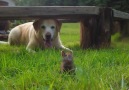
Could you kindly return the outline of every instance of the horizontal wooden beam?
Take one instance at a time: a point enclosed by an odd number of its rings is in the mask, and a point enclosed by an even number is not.
[[[31,18],[80,18],[87,15],[98,15],[99,11],[99,7],[93,6],[19,6],[11,7],[5,6],[1,6],[0,9],[0,19],[4,18],[5,19],[16,19]]]
[[[117,18],[120,19],[129,19],[129,13],[124,12],[113,9],[114,16],[117,20]]]
[[[80,19],[57,19],[63,23],[76,23],[80,22]]]
[[[91,15],[99,15],[100,11],[100,7],[101,8],[103,7],[91,6],[0,6],[0,19],[28,19],[45,18],[50,18],[67,19],[76,19],[80,18],[78,19]],[[122,12],[117,10],[113,9],[114,17],[116,19],[129,19],[129,13]]]

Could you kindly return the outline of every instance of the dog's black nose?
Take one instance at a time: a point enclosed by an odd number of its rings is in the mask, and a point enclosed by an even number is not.
[[[50,40],[51,38],[51,34],[47,34],[45,35],[46,39],[46,40]]]

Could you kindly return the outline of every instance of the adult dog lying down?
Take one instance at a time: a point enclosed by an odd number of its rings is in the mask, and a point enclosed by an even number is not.
[[[17,45],[26,45],[26,50],[28,50],[30,52],[35,52],[35,48],[41,48],[41,49],[54,47],[56,48],[68,50],[71,50],[63,46],[60,39],[59,32],[61,27],[61,23],[59,21],[52,19],[46,19],[42,20],[40,19],[33,22],[30,22],[23,24],[17,26],[11,30],[8,38],[8,42],[3,42],[1,41],[0,43],[4,44]]]

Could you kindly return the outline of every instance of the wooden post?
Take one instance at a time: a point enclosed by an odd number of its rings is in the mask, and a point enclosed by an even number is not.
[[[9,21],[7,20],[0,20],[0,31],[7,31],[9,28]],[[0,6],[8,6],[8,2],[4,1],[0,1]]]
[[[82,20],[81,19],[80,25],[80,29],[81,27],[80,32],[80,44],[81,48],[85,49],[89,47],[90,47],[91,41],[91,36],[89,24],[89,20],[90,19],[86,18]]]
[[[120,32],[122,37],[124,37],[129,36],[129,20],[122,20],[121,22],[120,20],[121,28]]]
[[[84,18],[86,19],[81,20],[81,28],[80,32],[81,36],[80,44],[83,49],[85,49],[91,47],[99,48],[104,47],[108,47],[110,46],[111,38],[111,31],[113,27],[113,12],[111,8],[100,8],[100,12],[99,16],[93,16],[89,18],[90,17]]]
[[[109,47],[111,42],[111,32],[113,28],[113,12],[111,8],[100,8],[100,13],[98,19],[98,33],[99,31],[98,38],[98,45],[99,49],[101,47],[105,48],[103,47]]]
[[[113,35],[116,33],[121,31],[121,25],[119,21],[117,20],[118,21],[114,21],[113,24],[113,30],[111,32],[112,36]]]
[[[80,25],[81,29],[80,30],[80,44],[81,48],[85,49],[89,48],[96,47],[97,43],[97,32],[96,27],[97,29],[97,25],[96,22],[97,24],[96,19],[97,21],[96,16],[91,16],[93,17],[88,17],[82,20],[81,19]]]
[[[0,20],[0,40],[7,40],[8,36],[7,32],[5,31],[9,30],[9,24],[10,24],[8,20]],[[8,2],[4,1],[0,1],[0,6],[8,6]]]

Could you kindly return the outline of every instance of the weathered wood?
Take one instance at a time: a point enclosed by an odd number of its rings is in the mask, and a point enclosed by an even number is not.
[[[10,22],[7,20],[0,20],[0,31],[5,31],[9,30]]]
[[[79,19],[58,19],[60,22],[65,23],[77,23],[81,20]]]
[[[75,18],[79,17],[77,18],[85,17],[85,15],[98,15],[99,13],[99,7],[93,6],[21,6],[5,7],[1,6],[0,9],[0,19],[27,19],[43,18],[67,18],[65,17],[70,18]],[[113,9],[114,15],[115,18],[118,19],[129,19],[129,14],[124,12],[123,12]]]
[[[33,19],[38,18],[67,18],[65,17],[72,18],[78,18],[76,17],[80,18],[85,16],[86,15],[98,15],[99,13],[99,7],[93,6],[21,6],[5,7],[1,6],[0,9],[0,19],[25,19],[29,18]],[[124,12],[123,12],[113,9],[114,15],[115,18],[118,19],[129,19],[129,14]]]
[[[5,31],[9,30],[9,26],[10,24],[8,20],[0,20],[0,31]],[[0,6],[8,6],[8,2],[2,1],[0,1]]]
[[[129,20],[122,20],[120,21],[121,27],[120,32],[122,37],[126,37],[129,36]]]
[[[85,49],[90,47],[91,43],[91,34],[89,24],[90,26],[89,20],[90,19],[86,18],[82,20],[81,19],[80,26],[80,44],[81,48]]]
[[[113,20],[113,13],[111,9],[112,8],[100,8],[100,13],[98,17],[86,18],[82,20],[81,21],[81,38],[80,43],[82,48],[85,49],[91,47],[95,47],[99,48],[104,47],[108,47],[110,46],[111,38],[111,33],[113,22],[112,24]]]
[[[114,17],[117,19],[129,19],[129,13],[124,12],[113,9]]]
[[[80,44],[81,48],[86,49],[90,47],[91,48],[96,47],[98,42],[97,41],[97,29],[96,31],[97,26],[97,22],[96,17],[88,17],[86,18],[82,20],[81,19],[80,28],[81,26],[80,31]]]
[[[5,19],[16,19],[31,18],[82,18],[83,16],[90,15],[97,15],[99,12],[99,7],[93,6],[17,6],[13,7],[0,7],[0,19],[4,18]]]
[[[113,30],[111,32],[112,35],[116,33],[121,31],[121,25],[119,21],[114,21],[113,24]]]
[[[98,37],[98,47],[109,47],[111,42],[111,33],[113,26],[113,12],[111,8],[101,8],[100,10],[100,14],[98,20],[98,32],[99,30]]]

